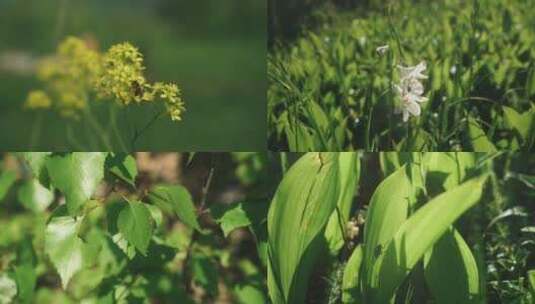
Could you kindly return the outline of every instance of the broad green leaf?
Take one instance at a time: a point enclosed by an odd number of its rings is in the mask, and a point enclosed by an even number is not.
[[[49,180],[48,173],[46,169],[46,161],[48,157],[53,152],[23,152],[21,154],[23,158],[28,164],[33,175],[33,177],[39,180],[43,186],[48,187],[49,185]]]
[[[52,184],[65,194],[68,211],[72,215],[76,214],[84,203],[91,198],[97,187],[103,178],[104,174],[104,162],[106,157],[106,153],[98,152],[75,152],[64,155],[55,155],[48,158],[46,165]]]
[[[16,175],[15,172],[9,170],[5,170],[5,171],[0,172],[0,202],[4,199],[12,185],[13,185],[16,179]]]
[[[480,303],[480,285],[477,265],[474,257],[470,249],[460,234],[455,230],[450,228],[434,245],[425,255],[424,262],[425,268],[424,272],[426,281],[437,304],[457,303],[461,304],[466,303]]]
[[[361,244],[354,249],[354,250],[345,266],[342,283],[342,303],[361,303],[362,299],[362,296],[359,284],[361,277],[361,268],[364,252]]]
[[[476,154],[471,152],[437,152],[433,153],[426,153],[424,160],[426,162],[428,171],[427,176],[428,185],[433,184],[430,186],[436,186],[440,185],[443,189],[441,190],[447,190],[461,183],[466,177],[469,172],[476,164]]]
[[[8,274],[4,272],[0,272],[0,303],[4,304],[5,303],[12,303],[14,297],[16,296],[17,292],[17,286],[15,280],[12,279]]]
[[[149,192],[149,198],[153,203],[161,208],[164,212],[171,213],[175,213],[182,222],[192,228],[200,231],[201,229],[197,219],[197,213],[191,195],[187,189],[180,185],[175,185],[171,186],[157,186]]]
[[[47,209],[54,199],[54,195],[52,191],[42,185],[37,179],[33,178],[33,179],[27,181],[18,189],[17,196],[19,201],[28,209],[34,212],[41,212]]]
[[[534,122],[533,118],[535,117],[535,107],[533,107],[529,110],[521,114],[516,111],[512,108],[503,106],[504,113],[505,115],[505,119],[507,123],[510,127],[516,131],[521,138],[523,142],[527,141],[534,127]]]
[[[114,153],[107,156],[106,161],[106,168],[115,176],[130,185],[135,187],[135,180],[138,174],[137,169],[136,161],[134,157],[130,155],[122,153]]]
[[[288,171],[279,185],[272,201],[268,215],[268,287],[272,303],[303,303],[307,288],[310,275],[314,266],[315,258],[324,244],[318,242],[323,240],[322,234],[329,218],[335,208],[339,195],[339,175],[338,154],[334,153],[307,153],[296,162]]]
[[[472,179],[439,195],[417,210],[399,229],[392,240],[385,246],[385,250],[381,252],[373,262],[373,269],[368,279],[370,290],[366,295],[370,303],[386,303],[392,299],[396,290],[411,270],[424,254],[460,216],[480,200],[483,186],[486,180],[487,175]]]
[[[468,122],[468,127],[469,135],[474,152],[496,152],[497,150],[496,148],[488,138],[478,123],[473,117],[469,117]]]
[[[83,218],[75,218],[68,215],[65,207],[61,205],[53,214],[46,227],[45,234],[45,241],[44,248],[46,252],[60,276],[63,288],[65,290],[71,278],[83,268],[83,258],[84,242],[78,237],[77,232],[80,224]]]
[[[364,228],[364,255],[363,276],[365,284],[364,287],[365,291],[371,285],[372,275],[372,266],[377,258],[377,254],[383,250],[406,220],[408,214],[409,204],[409,197],[412,192],[410,181],[407,175],[407,166],[405,165],[398,169],[379,184],[372,196],[369,206],[366,224]]]
[[[344,244],[345,238],[345,228],[348,221],[355,192],[356,192],[360,175],[360,161],[357,153],[349,152],[340,153],[338,162],[339,166],[339,174],[340,192],[337,207],[330,217],[325,231],[325,235],[331,254],[335,255]]]
[[[147,251],[153,232],[153,225],[150,211],[145,205],[144,203],[138,201],[134,201],[128,203],[119,213],[117,220],[117,226],[119,230],[124,237],[130,244],[134,245],[136,249],[144,255],[146,255]]]

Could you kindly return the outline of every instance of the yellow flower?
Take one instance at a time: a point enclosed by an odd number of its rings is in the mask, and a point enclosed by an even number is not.
[[[48,96],[44,91],[40,90],[34,90],[29,93],[24,105],[25,108],[32,109],[43,109],[50,108],[52,102]]]
[[[147,101],[151,101],[151,96],[143,93],[150,87],[144,77],[142,72],[145,68],[143,66],[143,59],[141,53],[135,47],[128,43],[123,43],[111,47],[106,53],[103,58],[103,69],[96,82],[95,88],[101,97],[114,97],[122,104],[127,105],[133,101],[139,102],[143,100]]]

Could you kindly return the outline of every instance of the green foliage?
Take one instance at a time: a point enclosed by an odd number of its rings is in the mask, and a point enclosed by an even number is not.
[[[197,214],[190,194],[187,189],[179,185],[174,186],[156,186],[149,194],[150,199],[163,210],[169,213],[174,213],[186,224],[190,227],[195,229],[200,230],[201,228],[197,220]]]
[[[144,203],[137,201],[131,201],[120,211],[117,221],[117,226],[120,232],[129,243],[135,246],[137,250],[146,255],[149,244],[153,231],[153,224],[151,216],[151,213]]]
[[[74,215],[78,213],[80,209],[86,201],[90,199],[104,176],[104,163],[107,153],[97,152],[87,153],[76,152],[65,155],[54,155],[49,157],[46,161],[46,167],[52,183],[56,187],[65,194],[67,207],[70,215]]]
[[[345,151],[361,149],[368,151],[479,151],[490,152],[503,149],[530,151],[533,146],[533,103],[535,99],[535,73],[533,45],[535,41],[534,2],[478,0],[412,1],[378,2],[374,5],[365,5],[361,0],[354,10],[336,9],[318,2],[317,9],[307,17],[297,17],[316,4],[313,0],[292,5],[293,0],[283,4],[273,0],[274,15],[283,7],[300,12],[283,16],[293,25],[301,25],[300,36],[294,40],[285,40],[277,35],[268,55],[268,125],[269,145],[272,150],[307,151]],[[430,100],[420,103],[422,113],[405,123],[395,112],[404,105],[394,86],[398,84],[401,76],[399,65],[414,66],[423,61],[428,66],[423,74],[429,77],[423,80],[423,95]],[[385,51],[379,52],[378,47],[389,45]],[[350,1],[335,2],[344,8],[343,3],[355,3]]]
[[[300,303],[304,301],[306,292],[306,287],[316,259],[321,248],[321,234],[335,208],[338,200],[339,182],[339,174],[338,155],[331,153],[310,153],[299,159],[288,171],[281,182],[271,203],[268,218],[268,255],[269,259],[268,270],[268,284],[271,300],[275,303]]]

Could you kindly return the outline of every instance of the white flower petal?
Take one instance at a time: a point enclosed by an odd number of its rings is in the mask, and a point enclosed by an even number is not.
[[[411,114],[414,116],[419,116],[421,112],[421,109],[417,102],[410,102],[410,101],[406,103],[406,110]]]
[[[405,109],[403,109],[403,122],[407,122],[409,117],[409,112]]]

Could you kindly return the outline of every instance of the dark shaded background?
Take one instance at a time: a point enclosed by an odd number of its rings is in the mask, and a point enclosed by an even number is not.
[[[265,149],[266,35],[266,3],[262,0],[226,0],[179,1],[171,0],[94,0],[90,1],[72,0],[0,0],[0,56],[13,63],[12,57],[21,64],[21,71],[0,68],[0,150],[28,150],[35,113],[22,110],[22,104],[30,90],[42,87],[32,74],[24,70],[26,62],[54,52],[58,42],[70,34],[93,39],[98,42],[100,50],[105,50],[114,44],[129,41],[140,48],[145,57],[146,75],[149,81],[176,82],[181,87],[187,109],[181,123],[174,123],[167,119],[160,119],[136,144],[136,150],[233,150],[231,151]],[[33,148],[37,150],[73,150],[65,138],[65,121],[53,112],[45,115],[37,141]],[[152,115],[152,107],[136,106],[130,114],[135,118],[129,119],[142,126]],[[105,105],[96,109],[100,114],[100,120],[106,127]],[[124,120],[118,123],[128,139]],[[74,135],[83,133],[83,124],[79,124]],[[97,145],[88,145],[87,149],[102,149]],[[86,138],[80,134],[79,140]]]

